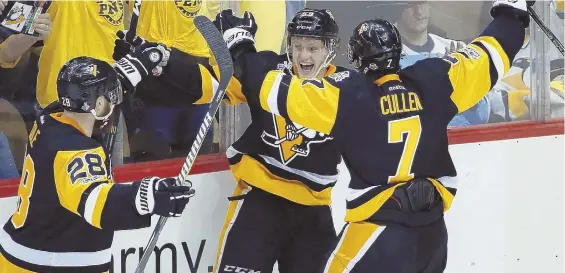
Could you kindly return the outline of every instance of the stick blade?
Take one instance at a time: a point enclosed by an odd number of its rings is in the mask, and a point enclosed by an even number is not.
[[[230,78],[233,74],[233,63],[231,55],[221,34],[212,22],[207,17],[203,16],[196,16],[193,22],[196,27],[202,35],[206,41],[218,65],[220,72],[220,82],[223,79]]]

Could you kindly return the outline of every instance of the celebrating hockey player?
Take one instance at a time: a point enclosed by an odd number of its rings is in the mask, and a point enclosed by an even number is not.
[[[249,104],[253,121],[243,135],[227,151],[232,172],[238,184],[230,202],[223,230],[219,241],[217,261],[214,272],[235,272],[243,268],[252,272],[270,272],[276,260],[281,273],[315,272],[336,237],[330,209],[331,191],[338,178],[337,166],[341,159],[331,137],[262,110],[258,104]],[[246,12],[242,18],[236,17],[231,10],[221,11],[214,22],[228,42],[228,47],[235,58],[235,72],[225,98],[226,103],[232,105],[246,102],[242,90],[257,80],[257,71],[269,71],[277,68],[287,75],[294,74],[302,78],[315,78],[345,70],[330,64],[338,50],[338,26],[329,10],[304,9],[297,13],[288,27],[287,54],[280,55],[270,51],[255,52],[253,36],[258,29],[253,16]],[[208,103],[212,98],[218,83],[212,76],[214,72],[195,62],[183,62],[177,55],[183,53],[173,49],[169,60],[161,79],[172,88],[178,88],[182,91],[176,99],[191,103]],[[126,53],[129,47],[124,40],[116,40],[116,51]],[[189,93],[185,90],[198,90],[198,93]],[[245,54],[245,58],[239,58],[240,54]]]
[[[233,30],[221,28],[236,60],[236,68],[245,63],[254,71],[234,80],[229,98],[247,102],[254,112],[258,107],[333,137],[351,175],[350,194],[347,199],[346,224],[327,262],[318,271],[304,270],[300,272],[391,272],[395,273],[428,272],[444,272],[447,256],[447,232],[443,216],[450,207],[457,189],[455,168],[449,154],[446,128],[452,117],[477,103],[508,70],[511,63],[524,41],[525,29],[530,23],[527,7],[534,1],[514,0],[495,0],[491,12],[493,20],[473,42],[458,51],[442,57],[423,60],[402,71],[399,67],[402,44],[398,30],[389,22],[378,19],[365,21],[356,27],[349,42],[348,58],[362,74],[346,71],[332,74],[321,79],[302,79],[279,70],[266,71],[265,57],[252,53],[253,37],[241,29],[254,24],[232,24]],[[248,269],[241,262],[259,253],[270,252],[269,248],[256,249],[257,241],[243,241],[247,248],[233,264],[222,261],[220,270],[231,271],[238,267]],[[231,149],[229,156],[236,177],[257,175],[257,171],[241,170],[242,163],[253,161],[249,153],[242,153]],[[202,70],[184,69],[193,73],[193,79],[205,86],[213,79],[210,72]],[[250,217],[263,225],[274,220],[268,210],[267,214],[260,212]],[[242,228],[258,232],[256,221],[243,227],[230,222],[228,232]],[[241,217],[246,206],[230,207],[228,216]],[[229,43],[235,37],[249,37],[239,39],[241,44],[235,48]],[[293,187],[292,198],[304,196],[304,192]],[[225,255],[229,242],[223,242],[219,256]],[[276,231],[266,235],[281,239],[281,233]],[[278,228],[289,226],[289,222],[275,222]],[[312,239],[294,243],[309,245]],[[251,194],[240,198],[251,201]],[[182,82],[185,74],[179,79],[168,80]],[[248,137],[249,129],[242,138]],[[282,188],[282,183],[275,186]]]
[[[389,22],[378,19],[364,21],[355,28],[349,42],[348,55],[350,61],[364,76],[352,73],[338,77],[335,73],[319,82],[305,81],[273,70],[259,81],[254,93],[244,94],[249,103],[257,103],[264,109],[333,136],[351,173],[350,194],[347,199],[346,224],[325,266],[318,272],[389,272],[394,273],[443,272],[447,258],[447,232],[443,215],[450,207],[457,189],[455,169],[448,150],[446,127],[453,116],[466,110],[479,101],[506,72],[524,41],[525,29],[531,22],[526,8],[534,1],[512,0],[496,0],[491,9],[493,20],[476,39],[464,48],[443,57],[423,60],[406,69],[400,70],[399,63],[402,47],[399,31]],[[358,96],[341,96],[351,90],[360,90]]]
[[[37,119],[29,136],[21,180],[18,191],[18,200],[15,212],[0,231],[0,272],[13,273],[48,272],[73,272],[94,273],[109,272],[111,260],[111,248],[114,231],[136,229],[150,226],[151,215],[180,216],[194,191],[188,186],[176,186],[174,178],[147,177],[132,184],[114,184],[106,153],[100,143],[91,138],[96,123],[107,119],[122,99],[121,79],[126,85],[137,84],[137,80],[147,76],[161,61],[153,62],[149,56],[155,57],[155,50],[150,43],[137,50],[135,56],[128,55],[116,64],[116,70],[104,61],[88,57],[79,57],[69,60],[61,69],[57,79],[57,90],[62,111],[41,114]]]

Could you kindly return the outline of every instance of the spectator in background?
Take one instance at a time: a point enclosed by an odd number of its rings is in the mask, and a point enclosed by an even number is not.
[[[27,52],[34,44],[48,37],[52,27],[51,19],[49,13],[38,15],[38,16],[34,23],[34,26],[39,35],[38,37],[24,34],[14,34],[10,36],[0,44],[0,66],[3,68],[13,68],[19,61],[23,54]],[[8,1],[0,1],[0,3],[6,2]]]
[[[160,92],[160,90],[177,90],[157,77],[150,77],[142,82],[136,89],[135,98],[140,100],[143,107],[127,115],[129,133],[133,160],[141,161],[162,159],[186,155],[196,137],[203,119],[209,108],[209,104],[195,105],[187,105],[177,98],[188,95],[189,91],[183,92]],[[219,5],[214,5],[214,1],[146,1],[141,7],[137,29],[137,34],[148,41],[161,43],[172,49],[171,58],[192,58],[186,62],[195,61],[210,68],[210,53],[206,42],[193,23],[194,17],[200,15],[208,16],[216,13],[208,9],[219,9]],[[200,154],[205,154],[213,151],[213,127],[208,133],[201,147]],[[130,11],[134,8],[131,0]],[[188,54],[177,54],[183,52]]]
[[[34,22],[34,26],[39,36],[33,36],[22,34],[15,34],[5,33],[9,35],[0,45],[0,66],[2,70],[9,69],[13,69],[18,63],[24,54],[36,43],[48,37],[51,29],[51,22],[49,14],[40,14]],[[8,139],[5,133],[0,130],[0,179],[10,178],[19,176],[19,175],[9,143]],[[0,0],[0,12],[3,12],[7,4],[8,0]],[[9,88],[15,88],[14,84],[10,84]],[[0,113],[8,110],[6,109],[0,109]],[[6,76],[3,72],[1,76]],[[9,75],[13,77],[17,75]],[[5,90],[9,92],[12,90]]]
[[[73,58],[81,56],[87,56],[106,61],[110,64],[114,62],[112,56],[116,31],[124,29],[124,2],[120,0],[108,0],[106,1],[51,1],[47,11],[51,16],[53,23],[51,34],[44,40],[44,44],[39,61],[39,71],[37,81],[36,95],[39,108],[43,109],[52,103],[58,100],[56,88],[57,75],[64,63]],[[112,155],[112,165],[120,165],[123,161],[123,122],[120,122]]]
[[[401,34],[403,45],[403,56],[401,59],[401,66],[406,67],[411,65],[417,61],[431,57],[440,57],[449,52],[465,47],[465,42],[445,38],[446,34],[439,29],[433,30],[429,23],[430,19],[430,1],[396,1],[394,2],[387,2],[390,11],[389,15]],[[489,116],[489,104],[487,99],[485,98],[476,105],[463,113],[456,115],[448,126],[462,126],[487,123]]]
[[[531,42],[528,29],[525,42],[521,49],[516,56],[507,74],[493,87],[493,91],[488,94],[492,106],[491,117],[491,122],[503,122],[521,120],[526,120],[530,118],[531,84],[531,47],[530,49]],[[564,114],[564,64],[563,57],[554,46],[550,43],[548,52],[550,63],[550,86],[549,88],[550,112],[549,118],[562,118]],[[549,20],[544,20],[550,24],[548,27],[552,30],[559,40],[563,41],[564,25],[564,0],[553,0],[550,2],[541,3],[550,5],[550,15]]]

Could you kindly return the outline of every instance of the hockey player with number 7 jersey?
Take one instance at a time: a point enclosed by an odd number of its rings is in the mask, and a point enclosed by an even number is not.
[[[450,208],[457,189],[455,168],[449,154],[446,127],[452,117],[477,103],[507,71],[524,40],[525,29],[530,23],[525,1],[499,1],[494,1],[491,13],[493,20],[476,39],[463,49],[440,58],[433,58],[420,61],[408,68],[399,71],[399,62],[402,46],[398,32],[391,23],[379,19],[362,22],[354,31],[349,43],[349,59],[363,74],[347,71],[333,74],[322,79],[302,79],[277,71],[262,71],[262,66],[249,64],[248,69],[257,69],[241,82],[241,92],[230,95],[263,109],[331,136],[338,142],[338,147],[351,174],[350,193],[347,199],[346,224],[330,258],[320,272],[375,272],[376,267],[382,272],[404,273],[419,272],[442,272],[447,258],[447,233],[442,214]],[[186,69],[202,82],[208,82],[213,75],[204,70]],[[249,61],[246,52],[236,56],[236,65]],[[355,96],[346,95],[353,91]]]
[[[399,70],[401,42],[398,32],[391,23],[378,19],[365,21],[357,26],[349,40],[348,60],[366,76],[352,75],[340,78],[335,75],[324,78],[321,82],[299,80],[272,70],[265,76],[257,93],[245,95],[250,102],[252,95],[264,109],[333,136],[339,143],[344,160],[351,174],[350,192],[347,198],[346,224],[334,249],[322,272],[375,272],[375,268],[387,272],[443,272],[447,257],[447,232],[442,214],[449,209],[457,189],[456,171],[449,154],[446,127],[453,116],[466,110],[478,102],[506,72],[523,43],[529,18],[526,1],[494,1],[491,13],[493,20],[476,39],[463,49],[443,57],[423,60],[406,69]],[[357,98],[352,99],[340,95],[350,89],[363,90]]]

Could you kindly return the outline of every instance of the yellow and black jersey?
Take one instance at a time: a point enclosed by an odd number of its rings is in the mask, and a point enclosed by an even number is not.
[[[106,155],[100,144],[84,134],[80,126],[74,120],[64,117],[60,112],[49,115],[41,115],[35,123],[30,133],[19,187],[15,212],[0,231],[0,269],[10,268],[10,273],[27,272],[85,272],[100,273],[110,270],[112,239],[115,230],[130,229],[150,226],[150,216],[139,216],[133,202],[139,186],[114,184]]]
[[[448,150],[447,125],[454,116],[476,104],[508,70],[510,64],[523,43],[525,30],[521,23],[508,17],[500,16],[492,21],[478,38],[465,48],[442,58],[432,58],[420,61],[396,75],[388,75],[373,82],[363,75],[349,71],[335,73],[320,80],[302,80],[278,71],[272,71],[256,81],[254,88],[244,89],[246,100],[250,106],[256,105],[283,118],[332,136],[351,174],[350,193],[347,199],[346,221],[361,221],[375,217],[396,188],[413,178],[430,178],[443,198],[443,210],[449,209],[456,190],[456,171]]]
[[[42,108],[57,100],[56,80],[59,72],[64,63],[73,58],[81,56],[87,56],[103,60],[109,63],[113,63],[112,54],[117,31],[124,29],[124,2],[120,0],[99,0],[97,1],[52,1],[47,11],[51,15],[52,27],[51,34],[45,39],[39,62],[39,70],[37,82],[37,100]]]
[[[162,43],[166,45],[180,50],[193,56],[209,58],[211,56],[206,42],[203,37],[193,24],[193,20],[195,16],[206,14],[205,6],[207,1],[195,0],[190,1],[144,1],[141,7],[137,28],[137,35],[149,41]],[[134,1],[129,1],[130,10],[133,10]]]
[[[300,124],[262,110],[259,104],[249,104],[252,122],[241,137],[228,149],[227,154],[234,177],[256,187],[294,202],[305,205],[329,205],[331,201],[331,190],[337,181],[338,177],[337,165],[342,162],[330,135],[313,130]],[[216,67],[208,67],[192,62],[179,62],[182,58],[171,58],[162,79],[168,83],[172,93],[175,86],[181,87],[176,99],[188,103],[207,103],[211,101],[218,85],[215,75],[219,74]],[[245,90],[256,88],[258,76],[276,68],[284,74],[289,74],[287,68],[288,59],[286,55],[280,55],[268,50],[256,53],[246,53],[243,58],[236,60],[234,77],[232,77],[225,96],[224,102],[230,105],[234,105],[246,102]],[[345,70],[331,65],[326,75]],[[184,90],[195,90],[188,93]]]

